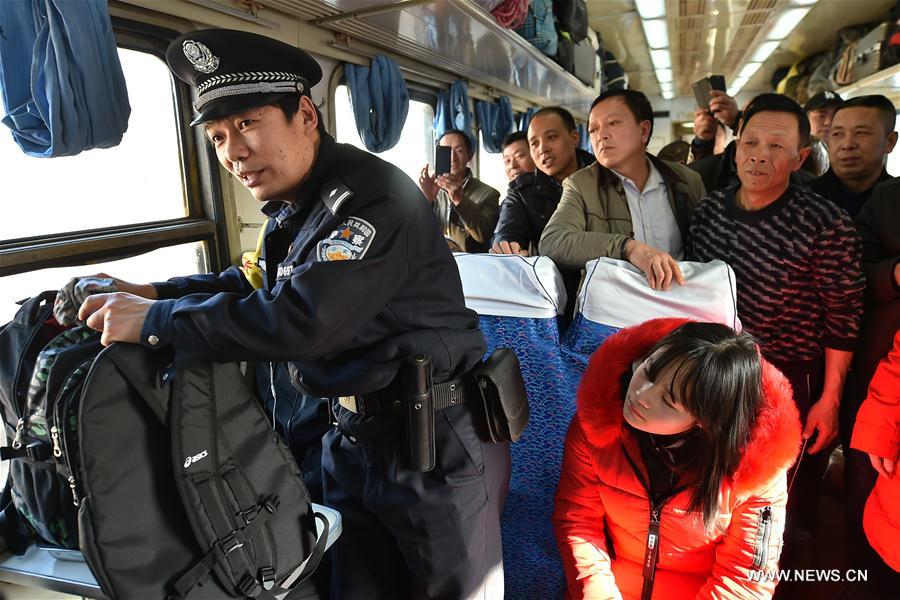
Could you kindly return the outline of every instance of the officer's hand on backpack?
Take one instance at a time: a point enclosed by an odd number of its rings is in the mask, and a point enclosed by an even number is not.
[[[138,343],[145,318],[150,308],[155,301],[128,293],[119,292],[115,293],[99,294],[89,296],[83,303],[78,313],[78,318],[86,323],[89,328],[102,332],[101,342],[105,347],[114,342],[121,342]]]

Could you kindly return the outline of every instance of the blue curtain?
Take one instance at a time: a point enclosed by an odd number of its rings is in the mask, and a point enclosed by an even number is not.
[[[535,113],[540,109],[533,107],[528,109],[525,113],[521,113],[519,116],[518,127],[518,131],[527,132],[528,127],[531,119]]]
[[[91,148],[107,148],[119,144],[126,129],[131,109],[105,0],[0,0],[0,87],[6,114],[1,121],[13,131],[14,140],[26,154],[38,157],[50,157],[74,155]]]
[[[485,149],[490,153],[500,153],[502,149],[502,142],[505,136],[514,130],[514,118],[512,109],[508,96],[501,96],[496,104],[480,101],[476,102],[476,112],[482,133],[482,138]]]
[[[593,155],[593,150],[588,133],[587,125],[583,123],[578,125],[579,139],[579,148]]]
[[[373,58],[369,67],[346,64],[344,69],[357,129],[364,144],[369,151],[379,153],[394,147],[400,139],[409,109],[409,96],[407,87],[397,64],[389,58],[379,55]]]
[[[457,80],[451,86],[448,92],[442,91],[438,93],[436,112],[433,124],[435,142],[439,141],[445,132],[452,129],[457,129],[466,133],[472,143],[472,148],[478,148],[477,140],[474,135],[466,83],[462,80]]]

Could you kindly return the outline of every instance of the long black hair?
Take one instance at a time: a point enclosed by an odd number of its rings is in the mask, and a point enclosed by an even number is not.
[[[672,374],[669,394],[684,406],[685,410],[695,418],[706,452],[692,463],[695,480],[688,510],[701,513],[704,526],[709,530],[718,511],[719,494],[723,478],[736,470],[744,449],[750,440],[752,430],[763,403],[761,358],[755,338],[747,333],[737,333],[723,324],[689,322],[678,328],[658,342],[647,355],[650,359],[646,372],[649,379],[654,382],[671,370]]]

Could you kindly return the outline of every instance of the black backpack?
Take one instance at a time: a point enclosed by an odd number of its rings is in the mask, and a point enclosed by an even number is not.
[[[237,364],[201,364],[175,370],[170,350],[153,351],[127,344],[91,348],[76,328],[65,333],[72,342],[46,372],[47,408],[60,439],[57,445],[51,435],[48,455],[39,436],[22,434],[20,448],[7,448],[14,468],[26,475],[12,478],[12,496],[18,495],[46,508],[31,531],[44,540],[54,518],[77,523],[79,547],[105,594],[111,598],[268,598],[294,588],[314,571],[324,552],[328,526],[324,516],[314,513],[299,470],[289,450],[272,430],[260,405],[246,386]],[[52,297],[49,293],[24,304],[13,323],[0,331],[0,367],[0,394],[5,414],[15,413],[18,428],[33,433],[41,430],[18,425],[33,413],[21,404],[21,369],[33,372],[47,352],[34,349],[46,337],[45,310]],[[46,541],[70,547],[54,536]],[[33,513],[20,520],[32,525]],[[9,399],[20,401],[19,405],[7,406]],[[31,454],[20,455],[23,448],[32,448]],[[317,534],[316,520],[321,523],[322,534]]]
[[[22,553],[30,541],[35,540],[69,549],[78,548],[77,509],[71,491],[67,466],[62,459],[60,429],[66,417],[58,411],[55,401],[70,380],[69,376],[100,350],[99,336],[83,328],[65,331],[52,319],[52,302],[56,292],[46,292],[25,302],[12,321],[0,330],[0,399],[8,445],[0,450],[0,457],[9,461],[8,500],[3,512],[4,520],[0,528],[7,543],[16,553]],[[66,388],[67,398],[78,394]]]

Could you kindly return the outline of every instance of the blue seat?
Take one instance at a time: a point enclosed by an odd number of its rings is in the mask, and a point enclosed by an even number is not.
[[[500,347],[511,348],[520,360],[529,400],[530,416],[529,423],[521,439],[511,445],[512,469],[509,491],[501,522],[502,530],[506,599],[550,599],[562,597],[565,587],[564,575],[550,519],[562,460],[564,440],[570,420],[574,414],[577,379],[572,379],[563,363],[560,350],[559,316],[565,307],[566,297],[562,279],[553,262],[549,258],[483,254],[456,254],[467,305],[479,314],[489,353]]]

